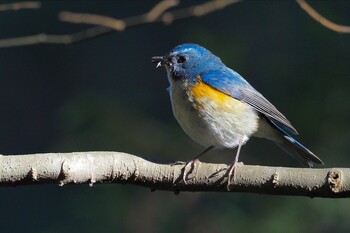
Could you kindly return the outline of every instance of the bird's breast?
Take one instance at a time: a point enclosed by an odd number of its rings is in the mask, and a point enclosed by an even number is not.
[[[234,147],[238,145],[238,142],[244,138],[247,138],[257,130],[258,114],[252,107],[233,98],[215,89],[199,80],[194,84],[183,82],[172,82],[170,88],[170,92],[173,110],[175,117],[183,129],[192,139],[205,146],[209,146],[213,145],[227,147]]]

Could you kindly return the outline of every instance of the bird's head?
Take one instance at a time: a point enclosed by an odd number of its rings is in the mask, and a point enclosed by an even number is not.
[[[164,65],[168,73],[168,76],[175,81],[180,80],[185,80],[194,81],[201,72],[215,68],[220,65],[222,65],[221,61],[218,57],[214,55],[208,50],[203,47],[196,44],[182,44],[177,46],[166,55],[164,56],[158,56],[152,57],[152,62],[157,63],[157,67]]]

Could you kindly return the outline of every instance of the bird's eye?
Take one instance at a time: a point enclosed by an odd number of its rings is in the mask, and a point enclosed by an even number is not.
[[[186,62],[187,58],[188,57],[183,56],[179,56],[177,60],[177,63],[181,64],[182,63]]]

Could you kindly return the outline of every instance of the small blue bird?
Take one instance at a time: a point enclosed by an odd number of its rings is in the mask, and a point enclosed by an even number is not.
[[[251,136],[268,139],[274,142],[292,156],[307,167],[312,167],[313,164],[324,164],[321,160],[308,149],[293,138],[291,134],[296,135],[298,134],[287,118],[281,113],[260,93],[255,89],[238,73],[225,66],[219,58],[203,47],[196,44],[183,44],[176,47],[167,55],[152,57],[152,62],[165,67],[170,85],[169,89],[173,112],[176,119],[183,129],[193,140],[208,148],[186,164],[183,170],[183,179],[186,184],[187,170],[188,166],[194,166],[195,161],[206,152],[214,148],[234,148],[238,146],[235,158],[228,171],[228,181],[227,188],[229,189],[231,181],[235,174],[235,169],[238,163],[241,146],[245,144]]]

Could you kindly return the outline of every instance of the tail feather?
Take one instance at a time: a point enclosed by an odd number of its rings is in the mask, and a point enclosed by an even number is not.
[[[315,164],[323,164],[322,160],[319,158],[313,153],[308,149],[289,135],[284,135],[283,136],[284,132],[281,132],[283,138],[281,143],[276,143],[277,145],[290,155],[297,160],[302,164],[307,167],[311,167]]]
[[[311,167],[315,164],[324,164],[320,158],[319,158],[313,153],[303,145],[296,140],[283,130],[273,122],[272,121],[268,121],[278,132],[280,136],[280,140],[276,141],[276,144],[290,155],[297,160],[302,164],[307,167]]]

